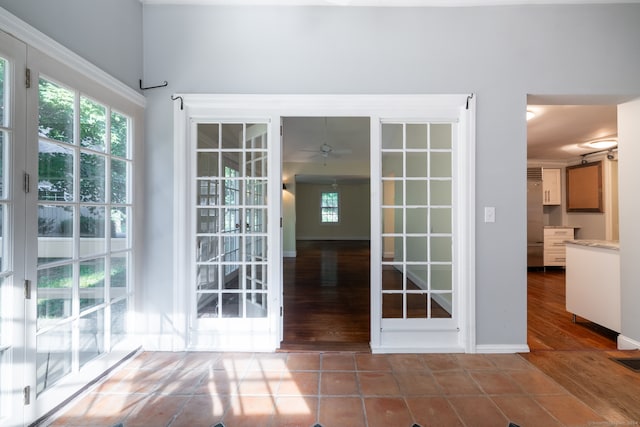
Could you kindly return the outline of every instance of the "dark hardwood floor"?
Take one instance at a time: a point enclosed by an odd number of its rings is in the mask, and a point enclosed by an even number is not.
[[[369,351],[370,329],[370,250],[368,241],[297,241],[297,258],[284,258],[284,338],[281,348],[285,350],[340,350]]]
[[[617,351],[615,333],[578,317],[576,322],[572,322],[572,314],[565,311],[565,270],[553,270],[528,272],[528,342],[531,352],[520,355],[544,372],[573,394],[609,420],[625,425],[640,420],[640,374],[617,363],[611,358],[640,358],[640,351]],[[283,351],[297,350],[316,351],[348,351],[369,352],[370,325],[369,242],[341,241],[337,242],[299,241],[297,258],[285,258],[284,263],[284,340],[281,347]]]

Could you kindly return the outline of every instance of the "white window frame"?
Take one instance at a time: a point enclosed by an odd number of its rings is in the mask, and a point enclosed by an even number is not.
[[[335,190],[328,191],[320,190],[320,223],[323,225],[335,225],[340,224],[341,216],[341,211],[340,207],[341,203],[341,195],[338,190],[334,189]],[[333,194],[337,194],[337,202],[336,206],[323,206],[323,198],[324,194]],[[323,221],[324,217],[323,213],[325,208],[336,209],[336,221]]]
[[[86,60],[0,7],[0,29],[26,44],[28,49],[34,49],[40,52],[45,52],[48,59],[57,71],[74,82],[74,87],[85,95],[111,106],[113,110],[130,117],[132,121],[133,149],[137,151],[142,149],[144,109],[147,101],[144,96]],[[33,370],[33,374],[25,373],[25,383],[31,386],[30,405],[24,407],[24,424],[29,424],[56,407],[83,387],[87,381],[98,376],[114,365],[139,345],[139,341],[133,340],[122,345],[119,350],[114,351],[84,366],[78,374],[66,378],[58,383],[54,392],[43,393],[36,400],[35,391],[35,346],[33,350],[33,356],[26,355],[26,371]],[[137,209],[134,218],[130,218],[133,257],[130,266],[130,277],[134,285],[141,283],[139,272],[135,267],[135,257],[138,252],[137,230],[143,224],[142,209]],[[136,176],[130,176],[134,183],[131,190],[132,204],[141,207],[143,181],[140,174],[143,168],[139,168]],[[37,139],[37,126],[29,122],[27,132],[27,140]],[[37,170],[37,154],[34,165],[33,153],[27,153],[27,170]],[[27,230],[27,241],[36,239],[37,230]],[[32,76],[32,90],[37,90],[37,79]],[[131,300],[130,312],[135,313],[133,296]],[[37,280],[33,277],[27,277],[34,287]],[[33,212],[27,211],[26,215],[29,222]],[[31,338],[27,330],[27,341],[35,339],[35,335]],[[139,288],[132,288],[130,292],[139,293]],[[129,318],[130,325],[136,324],[135,319]],[[133,154],[137,162],[143,157]],[[27,351],[34,344],[26,343]],[[18,70],[18,75],[23,76],[24,70]],[[35,254],[26,254],[29,258]],[[31,191],[32,196],[38,191]]]

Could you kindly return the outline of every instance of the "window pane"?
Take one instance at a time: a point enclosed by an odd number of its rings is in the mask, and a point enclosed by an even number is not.
[[[452,265],[448,264],[441,265],[432,265],[431,270],[430,286],[432,290],[443,291],[452,291]]]
[[[431,237],[431,262],[452,262],[452,242],[451,237]]]
[[[449,312],[450,309],[447,307],[451,307],[452,297],[452,293],[447,293],[443,294],[432,294],[431,303],[431,318],[452,318],[452,313]]]
[[[403,210],[400,208],[382,208],[382,234],[403,233]]]
[[[71,316],[71,305],[73,276],[72,265],[65,265],[44,269],[38,271],[37,287],[38,309],[37,327],[40,329],[57,320]]]
[[[432,124],[430,129],[431,137],[431,149],[452,149],[452,128],[451,124]]]
[[[407,166],[406,175],[408,177],[428,177],[428,157],[427,153],[419,152],[407,152],[406,155],[406,162]]]
[[[9,172],[8,170],[7,159],[6,146],[5,141],[9,142],[7,138],[6,131],[0,131],[0,199],[6,199],[6,185],[8,182],[6,179],[5,174]]]
[[[222,124],[222,149],[238,149],[243,148],[243,124]]]
[[[443,181],[432,180],[430,184],[430,199],[431,205],[442,205],[447,206],[451,205],[452,201],[452,185],[451,180]]]
[[[397,205],[400,206],[404,204],[403,191],[403,181],[383,181],[382,184],[383,200],[383,204],[387,206]]]
[[[404,238],[400,236],[398,237],[383,237],[383,259],[386,261],[396,261],[400,262],[404,261],[403,257],[404,251]]]
[[[403,294],[399,293],[397,294],[383,294],[382,309],[382,318],[403,318]]]
[[[428,294],[407,294],[407,318],[427,318],[427,308]]]
[[[382,144],[382,149],[403,149],[403,124],[383,124],[381,132]]]
[[[100,253],[104,253],[106,249],[105,226],[105,207],[84,206],[80,208],[80,256],[84,257]]]
[[[452,233],[452,215],[451,208],[436,208],[431,210],[431,228],[433,233]]]
[[[72,344],[71,323],[68,322],[45,333],[38,335],[36,341],[36,352],[37,386],[36,390],[37,394],[51,387],[67,374],[71,372],[72,356]]]
[[[129,121],[127,117],[117,113],[113,112],[111,114],[111,154],[115,156],[130,158],[128,155],[128,144],[129,134],[128,130],[129,126]]]
[[[403,163],[403,153],[399,152],[382,152],[382,177],[402,177],[404,168]]]
[[[197,318],[215,318],[219,317],[219,310],[218,312],[219,305],[218,301],[220,296],[216,293],[201,293],[197,295]]]
[[[199,265],[197,268],[197,290],[215,290],[219,288],[219,265]]]
[[[111,305],[111,348],[113,349],[115,345],[124,340],[127,330],[127,316],[128,300],[126,299],[116,302]]]
[[[122,204],[127,203],[127,163],[124,161],[112,159],[111,162],[111,202],[117,204]]]
[[[418,180],[414,181],[406,181],[406,199],[407,197],[406,205],[427,205],[428,183],[426,180]]]
[[[402,265],[382,265],[382,290],[404,290],[404,285],[402,269]]]
[[[129,247],[128,242],[128,212],[127,208],[122,207],[120,208],[112,208],[110,215],[110,225],[111,247],[111,251],[126,249]]]
[[[70,201],[74,200],[74,154],[73,150],[60,144],[40,140],[39,143],[38,192],[39,200],[54,201]]]
[[[5,96],[8,92],[5,86],[7,82],[6,73],[7,66],[7,62],[4,58],[0,58],[0,125],[5,126],[7,125],[6,120],[7,117],[5,113],[5,107],[6,109],[5,103],[6,101]]]
[[[80,102],[80,146],[99,151],[105,152],[106,136],[106,107],[82,96]]]
[[[213,262],[218,261],[219,250],[218,246],[219,238],[214,236],[199,236],[197,239],[197,257],[196,262]]]
[[[197,201],[196,203],[200,206],[217,206],[220,202],[220,186],[217,180],[199,180],[196,182],[197,186]]]
[[[39,135],[51,139],[68,143],[74,143],[74,101],[75,97],[74,92],[47,80],[41,78],[39,82]]]
[[[223,293],[222,296],[222,314],[221,312],[223,318],[237,318],[242,317],[242,294],[234,293]]]
[[[428,245],[429,239],[426,237],[414,237],[408,236],[406,239],[406,252],[407,256],[406,257],[408,262],[426,262],[428,259]]]
[[[80,306],[81,311],[94,306],[101,304],[105,301],[105,258],[97,259],[80,262],[80,284],[79,288]]]
[[[267,149],[267,137],[268,127],[266,123],[260,123],[254,124],[246,123],[246,149]]]
[[[410,209],[406,209],[406,218],[407,222],[406,227],[406,233],[428,233],[428,209],[424,208],[412,208]]]
[[[73,257],[73,208],[69,206],[38,205],[38,264],[53,262],[65,259],[69,259]]]
[[[267,294],[263,293],[246,293],[246,318],[262,318],[267,317],[268,313],[267,308]]]
[[[204,209],[197,209],[197,226],[196,233],[217,233],[219,230],[219,223],[218,208],[206,208]]]
[[[84,316],[80,317],[79,322],[79,366],[82,367],[87,363],[104,352],[104,310],[100,309]]]
[[[128,260],[129,258],[127,253],[122,254],[114,254],[111,256],[110,279],[110,296],[111,300],[119,298],[127,294],[128,288]]]
[[[411,149],[426,149],[428,140],[428,125],[424,124],[406,124],[406,148]]]
[[[246,154],[247,160],[245,168],[246,169],[245,176],[250,177],[267,177],[267,152],[260,152],[247,152]]]
[[[219,172],[219,163],[218,165],[219,154],[210,152],[201,152],[197,154],[197,177],[213,177],[218,176]]]
[[[5,205],[0,204],[0,272],[5,271],[9,266],[4,261],[4,257],[5,247],[8,243],[4,236],[4,231],[6,228],[6,212]],[[0,295],[2,295],[2,290],[1,283],[2,279],[0,277]],[[1,317],[0,315],[0,334],[1,332]],[[2,345],[2,341],[0,339],[0,346]],[[0,304],[0,311],[3,305]]]
[[[219,148],[219,124],[198,124],[197,137],[197,141],[198,149],[215,149]]]
[[[452,169],[451,152],[435,152],[431,154],[431,177],[452,177]]]
[[[89,202],[104,203],[105,199],[105,184],[106,160],[105,156],[92,154],[83,152],[80,156],[80,200],[84,202]]]

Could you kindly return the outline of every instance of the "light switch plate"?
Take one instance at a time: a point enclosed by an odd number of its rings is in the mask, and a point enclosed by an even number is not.
[[[485,207],[484,210],[484,222],[487,223],[494,223],[495,221],[495,207]]]

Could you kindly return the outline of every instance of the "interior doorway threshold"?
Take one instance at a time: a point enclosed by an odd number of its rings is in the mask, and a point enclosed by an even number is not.
[[[371,353],[369,343],[335,342],[337,341],[308,341],[304,342],[282,342],[280,349],[276,352],[342,352],[365,353]]]

